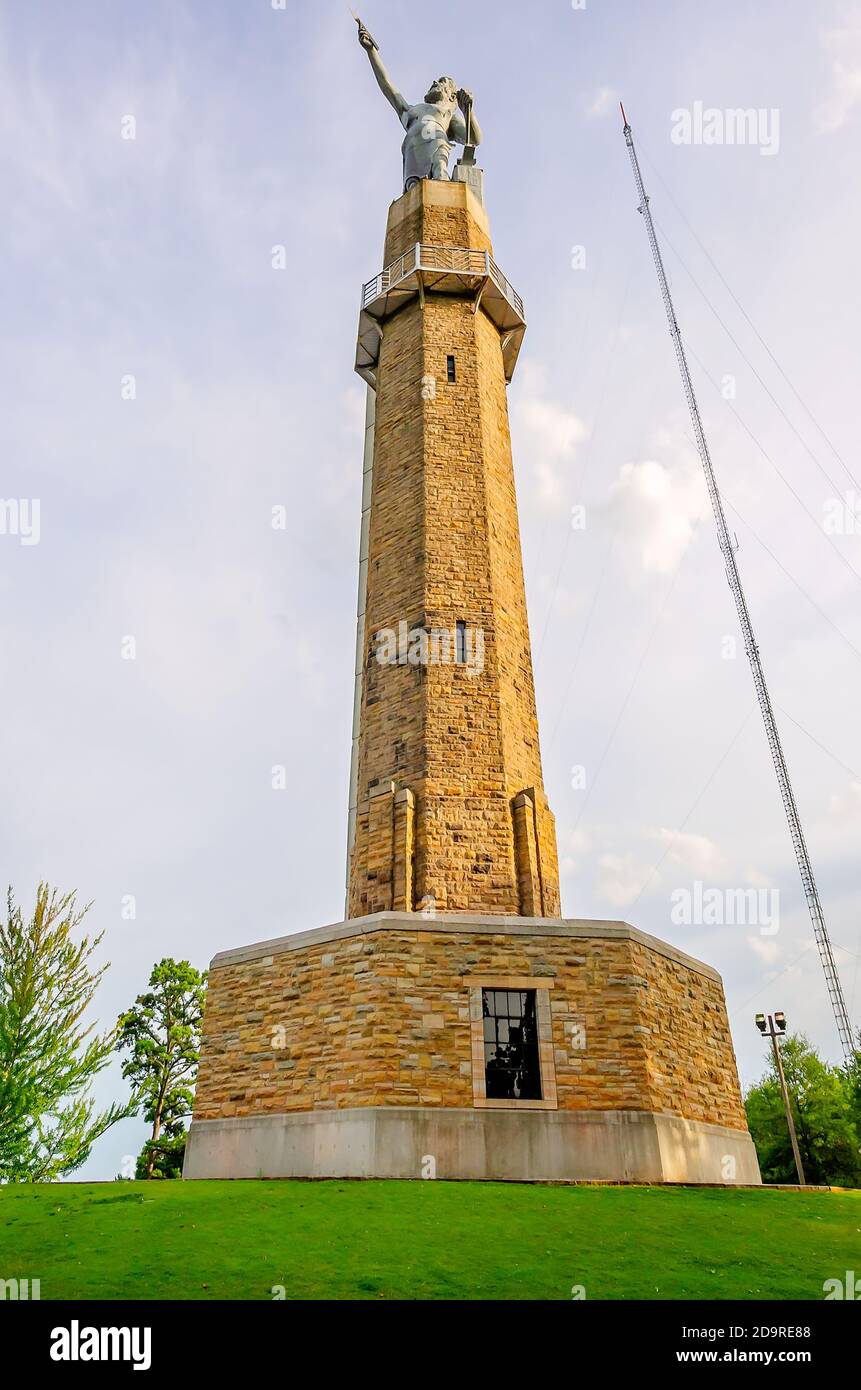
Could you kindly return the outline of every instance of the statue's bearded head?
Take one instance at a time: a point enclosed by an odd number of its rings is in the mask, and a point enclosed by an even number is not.
[[[434,80],[425,97],[426,102],[432,104],[443,104],[455,106],[457,97],[457,87],[455,81],[450,77],[444,76]]]

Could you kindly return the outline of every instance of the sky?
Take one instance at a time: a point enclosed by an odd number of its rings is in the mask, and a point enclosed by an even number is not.
[[[325,0],[84,0],[0,5],[0,294],[0,679],[0,880],[26,909],[41,878],[78,894],[107,970],[94,1004],[107,1029],[166,954],[206,967],[214,952],[342,919],[365,388],[353,369],[360,286],[380,270],[387,206],[400,194],[400,126],[375,85],[346,5]],[[621,97],[632,124],[778,720],[853,1023],[861,1017],[861,731],[861,465],[856,456],[861,5],[781,0],[702,6],[674,0],[542,0],[527,7],[504,0],[410,4],[368,0],[362,13],[400,90],[416,101],[440,72],[474,92],[496,261],[525,301],[528,329],[509,398],[546,788],[557,819],[564,916],[626,920],[714,965],[722,973],[743,1084],[766,1066],[754,1013],[779,1009],[834,1062],[839,1046],[702,478],[618,116]],[[704,891],[757,890],[761,919],[738,925],[679,920],[698,882]],[[112,1178],[146,1137],[141,1119],[111,1129],[77,1177]],[[746,142],[730,141],[726,111],[756,112]],[[95,1088],[101,1103],[127,1093],[113,1064]]]

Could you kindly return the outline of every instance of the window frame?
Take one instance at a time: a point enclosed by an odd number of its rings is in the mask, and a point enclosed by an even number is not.
[[[550,990],[556,982],[551,978],[515,976],[483,975],[467,977],[465,981],[469,989],[473,1096],[473,1108],[521,1110],[531,1109],[554,1110],[558,1108],[552,1033],[552,1014],[550,1002]],[[542,1098],[538,1100],[488,1099],[486,1091],[483,1007],[483,990],[531,991],[535,993],[536,1018],[538,1038],[538,1063]]]
[[[465,620],[456,620],[455,631],[455,664],[459,666],[463,666],[468,664],[467,644],[467,635],[468,625]]]

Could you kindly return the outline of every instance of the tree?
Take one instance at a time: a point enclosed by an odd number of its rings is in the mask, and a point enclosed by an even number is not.
[[[153,1128],[138,1160],[137,1177],[180,1177],[185,1143],[184,1118],[190,1114],[198,1063],[206,976],[186,962],[165,958],[155,965],[149,978],[149,991],[138,996],[133,1007],[118,1020],[118,1048],[130,1052],[123,1064],[123,1076],[133,1084],[135,1101]]]
[[[847,1075],[841,1068],[829,1066],[821,1060],[804,1035],[794,1034],[786,1037],[781,1046],[785,1076],[795,1119],[798,1141],[807,1183],[847,1186],[861,1185],[861,1136],[854,1116],[851,1090]],[[775,1065],[772,1057],[766,1074],[746,1095],[746,1109],[749,1128],[757,1150],[763,1179],[767,1182],[797,1182],[789,1134]]]
[[[114,1105],[96,1114],[90,1084],[110,1060],[115,1043],[115,1034],[93,1034],[94,1024],[84,1026],[83,1019],[107,965],[92,971],[89,961],[103,937],[71,939],[91,905],[78,912],[74,893],[62,894],[40,882],[33,914],[26,922],[9,888],[5,920],[0,916],[0,1181],[50,1181],[74,1171],[86,1160],[95,1141],[118,1120],[131,1113],[131,1107]]]
[[[852,1059],[844,1068],[844,1075],[849,1097],[849,1104],[857,1132],[861,1137],[861,1029],[859,1029]]]

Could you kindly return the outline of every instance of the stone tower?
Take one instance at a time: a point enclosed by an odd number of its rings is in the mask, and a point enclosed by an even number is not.
[[[370,385],[365,464],[350,822],[348,918],[390,909],[558,917],[560,908],[555,827],[543,786],[506,395],[525,328],[521,301],[495,263],[485,209],[467,182],[422,179],[390,206],[382,272],[364,287],[356,368]]]
[[[223,949],[211,962],[195,1101],[184,1166],[185,1177],[422,1177],[430,1155],[440,1178],[756,1183],[760,1175],[744,1112],[721,980],[711,967],[624,922],[561,919],[555,829],[543,788],[506,398],[525,328],[522,303],[494,260],[473,145],[481,139],[469,93],[438,77],[421,103],[409,105],[388,79],[373,39],[359,23],[359,40],[404,129],[404,194],[390,207],[381,273],[363,287],[356,369],[368,383],[350,806],[347,920]],[[447,177],[452,142],[464,143],[464,157]]]

